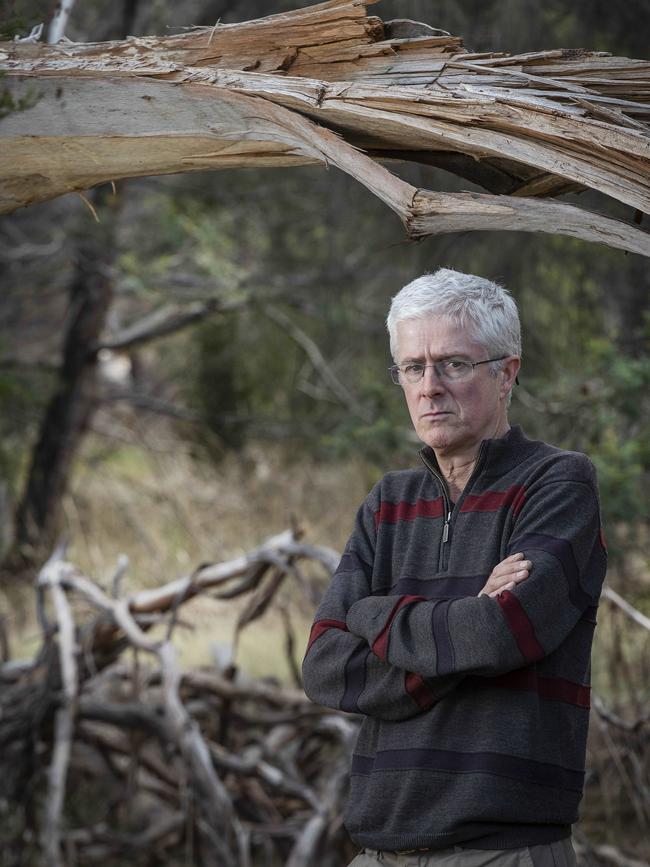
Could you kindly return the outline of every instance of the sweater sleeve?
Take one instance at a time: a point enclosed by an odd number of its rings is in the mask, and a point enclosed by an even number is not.
[[[606,571],[606,553],[601,534],[599,505],[593,467],[585,456],[571,455],[569,460],[558,461],[553,470],[534,485],[518,515],[508,544],[508,554],[520,552],[534,564],[530,576],[514,589],[493,597],[483,596],[431,601],[412,596],[366,597],[351,606],[345,622],[352,635],[364,638],[375,656],[386,663],[414,671],[424,678],[463,674],[493,676],[529,665],[553,652],[571,632],[588,607],[596,606]]]
[[[453,676],[439,678],[434,687],[419,675],[388,663],[372,652],[365,639],[350,632],[346,624],[347,613],[355,603],[370,595],[375,533],[371,494],[358,512],[354,529],[341,560],[316,614],[303,664],[304,691],[313,701],[329,707],[362,714],[384,720],[398,720],[410,718],[429,708],[456,684],[460,678]]]

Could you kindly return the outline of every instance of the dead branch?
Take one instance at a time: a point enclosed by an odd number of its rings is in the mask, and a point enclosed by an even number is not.
[[[487,229],[554,232],[650,256],[650,234],[634,224],[547,199],[570,190],[594,189],[642,213],[650,213],[650,61],[612,57],[603,52],[551,50],[518,55],[467,53],[461,39],[413,22],[393,26],[365,13],[372,0],[331,0],[325,3],[241,24],[195,29],[177,36],[132,38],[119,42],[62,45],[0,44],[0,64],[14,100],[31,106],[4,118],[0,132],[0,209],[5,211],[119,178],[240,166],[335,165],[354,177],[396,211],[410,236]],[[492,195],[416,190],[377,164],[374,159],[398,159],[440,164],[483,185]],[[55,111],[61,93],[75,111]]]
[[[316,342],[288,316],[280,309],[273,305],[263,305],[263,312],[285,331],[303,350],[327,387],[340,403],[348,409],[354,415],[369,423],[372,419],[371,416],[350,392],[345,384],[340,380],[324,357]]]
[[[635,720],[628,722],[610,710],[599,696],[592,696],[592,706],[600,717],[607,723],[623,731],[636,733],[650,722],[650,712]]]
[[[347,765],[356,726],[309,702],[302,691],[221,675],[215,670],[182,671],[177,663],[173,627],[180,609],[196,594],[224,587],[252,594],[239,622],[239,632],[264,614],[288,577],[304,589],[310,587],[295,565],[298,558],[312,558],[332,570],[339,557],[332,551],[299,543],[293,530],[271,538],[250,554],[226,563],[202,565],[190,575],[156,590],[124,596],[119,593],[126,562],[121,558],[110,594],[64,559],[61,547],[38,577],[45,644],[33,664],[7,663],[0,665],[0,773],[39,797],[38,769],[29,769],[26,745],[36,731],[41,751],[51,752],[47,810],[41,832],[45,864],[94,863],[99,858],[133,857],[148,845],[171,852],[185,852],[189,833],[196,863],[247,867],[256,848],[286,858],[291,850],[302,852],[307,845],[341,845],[325,841],[330,828],[338,828]],[[90,779],[106,793],[98,820],[80,828],[78,821],[64,821],[64,795],[70,788]],[[123,664],[119,659],[131,648],[153,660],[150,666]],[[133,816],[125,828],[118,818],[128,789],[129,812],[140,818],[140,831],[134,831]],[[150,629],[166,617],[165,636],[159,640]],[[221,722],[226,711],[232,723],[223,732]],[[335,779],[329,776],[330,756],[336,765]]]
[[[176,333],[215,313],[234,309],[246,303],[245,298],[235,302],[224,303],[215,298],[204,302],[197,302],[185,305],[169,304],[155,310],[121,331],[102,339],[95,347],[95,352],[103,349],[118,350],[130,349],[161,337]]]
[[[48,29],[47,42],[51,44],[57,43],[64,38],[65,31],[75,0],[59,0],[56,10],[53,16]]]
[[[54,606],[58,628],[58,640],[62,686],[62,702],[56,712],[54,731],[54,744],[51,765],[49,771],[49,787],[43,831],[43,847],[46,863],[52,867],[62,867],[63,863],[60,850],[62,813],[73,734],[77,692],[77,671],[75,637],[75,627],[67,597],[61,586],[70,567],[62,559],[63,551],[59,548],[39,573],[38,584],[49,589]]]
[[[579,855],[585,854],[594,855],[608,864],[616,865],[614,867],[650,867],[648,861],[643,861],[627,856],[617,847],[610,845],[590,845],[583,842],[574,844],[575,851]]]
[[[606,585],[602,592],[603,597],[607,599],[620,609],[637,624],[650,631],[650,619],[620,596],[616,591]]]
[[[315,561],[330,575],[338,563],[338,553],[299,541],[294,530],[272,537],[250,553],[224,563],[203,564],[188,575],[157,588],[123,595],[119,587],[127,563],[121,560],[109,593],[65,560],[61,549],[43,569],[39,581],[44,644],[33,661],[0,663],[0,775],[11,782],[7,799],[0,798],[0,816],[10,803],[27,803],[48,794],[50,802],[39,833],[48,864],[72,863],[84,867],[100,860],[139,862],[143,851],[154,852],[160,861],[247,867],[264,859],[297,867],[346,862],[354,854],[342,831],[341,816],[357,719],[313,705],[299,688],[281,687],[273,681],[253,681],[237,672],[235,645],[228,677],[215,667],[181,670],[173,643],[180,612],[199,593],[231,598],[247,596],[238,620],[238,633],[260,620],[287,582],[308,595],[314,589],[298,566],[301,560]],[[634,811],[640,826],[650,825],[650,792],[647,779],[647,715],[628,722],[620,709],[594,698],[596,742],[591,746],[590,779],[616,792]],[[62,796],[77,787],[94,793],[94,813],[80,822]],[[589,847],[585,840],[583,850],[611,864],[638,867],[639,863],[610,846]],[[49,756],[50,775],[44,779],[33,756]],[[128,652],[135,650],[148,661],[129,662]],[[20,830],[23,847],[29,847],[29,830]]]

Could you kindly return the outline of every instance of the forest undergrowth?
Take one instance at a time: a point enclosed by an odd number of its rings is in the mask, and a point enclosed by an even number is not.
[[[108,586],[121,554],[129,558],[122,589],[130,592],[158,586],[190,572],[203,563],[224,561],[251,551],[273,535],[295,526],[303,528],[305,541],[342,551],[360,501],[384,470],[355,458],[334,461],[301,455],[297,462],[291,449],[281,444],[255,443],[215,464],[197,456],[192,446],[161,425],[151,426],[139,445],[126,436],[122,443],[96,432],[88,438],[65,504],[65,533],[68,543],[67,559],[101,584]],[[587,783],[577,841],[585,833],[591,844],[628,843],[630,855],[650,858],[648,804],[638,785],[647,778],[647,708],[650,701],[650,634],[629,621],[623,613],[605,600],[601,604],[593,658],[593,693],[600,708],[592,710]],[[293,687],[316,604],[290,580],[265,615],[242,634],[237,647],[236,662],[241,675]],[[203,593],[185,606],[174,639],[183,668],[222,666],[230,661],[236,620],[246,604],[244,598],[223,602]],[[28,610],[9,624],[12,657],[33,656],[42,638],[34,612]],[[295,639],[293,668],[287,661],[284,626],[280,608],[290,608]],[[635,571],[636,598],[650,590]],[[609,575],[609,583],[616,588],[621,580],[615,569]],[[326,577],[314,566],[313,575],[325,588]],[[419,460],[413,448],[413,466]]]

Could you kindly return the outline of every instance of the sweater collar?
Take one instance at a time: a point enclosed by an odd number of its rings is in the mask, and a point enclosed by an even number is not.
[[[480,461],[484,473],[498,475],[512,468],[522,461],[534,446],[534,442],[526,437],[520,425],[513,425],[503,437],[483,440],[479,449],[477,461]],[[424,446],[419,452],[420,456],[440,471],[434,450],[429,446]]]

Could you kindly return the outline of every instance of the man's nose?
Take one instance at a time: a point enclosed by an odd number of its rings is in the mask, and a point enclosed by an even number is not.
[[[427,365],[424,370],[423,376],[421,382],[421,392],[426,395],[442,393],[445,389],[445,385],[443,379],[438,373],[433,365]]]

